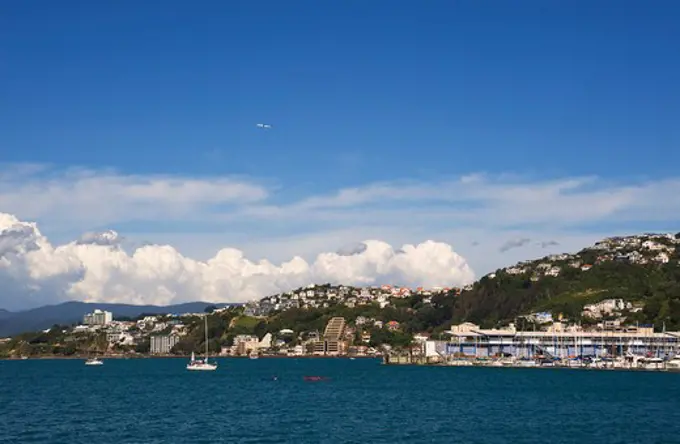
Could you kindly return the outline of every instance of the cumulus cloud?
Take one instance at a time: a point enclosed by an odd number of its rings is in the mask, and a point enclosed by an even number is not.
[[[450,286],[467,284],[474,280],[474,274],[468,263],[447,244],[429,241],[416,245],[407,244],[396,250],[386,243],[378,240],[368,240],[333,253],[322,253],[311,263],[297,256],[276,266],[267,260],[251,261],[239,249],[223,248],[212,258],[202,261],[185,257],[170,245],[144,245],[129,253],[121,247],[120,238],[115,232],[89,233],[75,241],[54,247],[39,230],[35,223],[21,221],[12,215],[0,213],[0,281],[3,291],[0,295],[0,306],[13,309],[67,300],[168,304],[192,300],[221,302],[250,300],[312,283],[378,284],[387,282],[412,286]]]
[[[519,239],[514,239],[506,241],[499,249],[500,252],[505,252],[512,249],[517,248],[519,248],[528,244],[532,241],[528,238],[521,238]]]

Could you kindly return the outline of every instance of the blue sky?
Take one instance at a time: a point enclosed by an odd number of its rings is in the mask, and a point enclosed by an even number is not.
[[[207,256],[223,243],[233,243],[257,255],[312,254],[364,236],[383,236],[394,242],[419,242],[431,237],[461,245],[481,269],[493,267],[481,258],[493,250],[476,253],[468,246],[479,237],[494,237],[495,243],[538,230],[543,239],[565,237],[559,248],[576,248],[578,243],[617,230],[672,230],[678,226],[677,197],[673,198],[680,159],[680,26],[680,3],[669,1],[494,1],[368,1],[316,2],[310,1],[94,2],[68,1],[7,2],[0,17],[0,144],[5,174],[24,164],[49,165],[50,175],[40,171],[7,180],[15,199],[5,198],[3,210],[41,223],[45,231],[62,241],[79,231],[112,227],[141,238],[177,244],[194,255]],[[426,201],[421,193],[403,206],[403,182],[442,190],[449,181],[480,172],[492,184],[522,183],[522,190],[534,191],[553,180],[595,179],[584,186],[604,199],[625,192],[606,214],[590,214],[568,224],[556,207],[547,220],[528,210],[525,217],[497,225],[508,211],[456,218],[482,202],[477,199]],[[140,215],[140,207],[118,200],[119,211],[86,211],[110,196],[88,182],[92,195],[63,200],[62,206],[44,210],[20,197],[41,190],[74,190],[72,168],[126,182],[160,177],[212,181],[225,176],[264,188],[267,195],[253,210],[226,198],[173,211],[162,198],[163,211]],[[343,190],[388,183],[393,193],[362,201],[362,205],[391,212],[364,217],[359,206],[342,218],[296,203],[335,196]],[[599,200],[571,201],[574,207],[610,208]],[[293,215],[270,215],[279,206],[292,206]],[[273,124],[271,132],[256,129],[258,121]],[[670,201],[661,198],[658,190],[669,190]],[[400,220],[383,228],[375,221]],[[543,197],[533,208],[556,200]],[[496,201],[486,194],[483,202]]]

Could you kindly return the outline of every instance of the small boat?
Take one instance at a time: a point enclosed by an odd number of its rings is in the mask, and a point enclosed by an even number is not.
[[[315,382],[321,381],[325,381],[329,379],[329,378],[321,376],[305,376],[302,378],[306,381]]]
[[[103,361],[95,357],[91,358],[90,358],[85,361],[85,365],[92,366],[104,365]]]
[[[249,354],[249,359],[258,359],[259,357],[259,353],[256,351],[251,351],[250,356]]]
[[[192,352],[190,363],[186,366],[187,370],[194,371],[215,371],[217,368],[217,363],[210,363],[208,360],[208,334],[207,313],[204,318],[205,320],[205,359],[196,359],[194,352]]]

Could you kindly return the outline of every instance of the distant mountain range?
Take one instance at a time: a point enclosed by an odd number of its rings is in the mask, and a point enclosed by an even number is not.
[[[56,305],[50,305],[19,312],[11,312],[0,308],[0,338],[14,335],[24,332],[42,330],[57,324],[68,325],[82,321],[84,315],[98,309],[112,312],[114,317],[135,317],[145,313],[158,314],[203,312],[209,306],[223,307],[229,305],[242,305],[240,304],[218,304],[203,302],[194,302],[167,306],[90,303],[72,301]]]

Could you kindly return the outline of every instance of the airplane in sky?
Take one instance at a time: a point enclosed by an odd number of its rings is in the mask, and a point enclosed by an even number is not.
[[[273,127],[269,124],[259,123],[256,126],[259,128],[266,129],[270,129]]]

